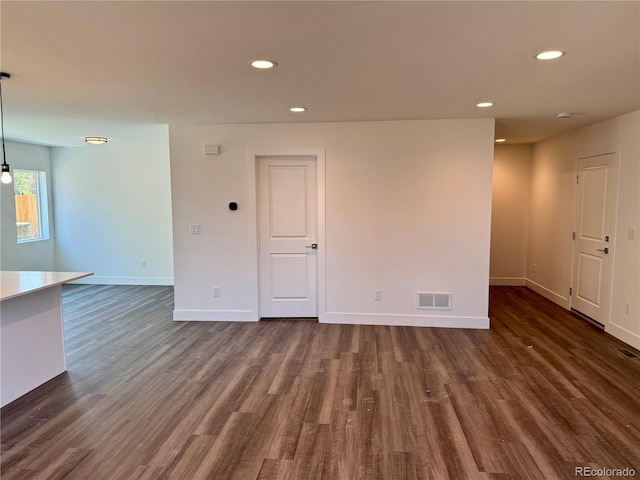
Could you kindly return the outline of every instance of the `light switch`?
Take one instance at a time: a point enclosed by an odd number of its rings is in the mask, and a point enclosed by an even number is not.
[[[634,228],[628,228],[628,235],[627,235],[629,240],[634,240],[635,236],[635,232]]]

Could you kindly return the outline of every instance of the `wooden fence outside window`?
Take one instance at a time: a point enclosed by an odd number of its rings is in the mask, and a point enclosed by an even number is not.
[[[38,199],[37,195],[15,195],[16,213],[16,222],[20,225],[18,237],[18,240],[30,239],[35,238],[40,238],[38,207]],[[30,224],[30,229],[26,224]]]

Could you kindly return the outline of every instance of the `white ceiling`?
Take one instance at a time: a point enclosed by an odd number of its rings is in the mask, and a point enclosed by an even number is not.
[[[640,2],[592,1],[363,2],[125,1],[1,1],[1,69],[13,78],[2,82],[6,138],[48,145],[82,145],[84,135],[108,136],[114,144],[167,142],[167,124],[357,121],[496,117],[496,133],[514,143],[531,142],[635,110],[640,109]],[[260,56],[278,61],[274,71],[254,71],[247,62]],[[551,48],[568,52],[563,58],[547,62],[533,60],[534,53]],[[477,109],[474,104],[487,99],[496,103],[491,109]],[[296,115],[287,111],[293,105],[305,105],[309,111]],[[558,112],[571,112],[572,118],[558,120]]]

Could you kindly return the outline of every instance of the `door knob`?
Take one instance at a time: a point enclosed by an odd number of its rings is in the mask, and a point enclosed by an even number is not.
[[[308,248],[316,250],[318,248],[318,244],[316,243],[312,243],[311,245],[307,245],[306,248]]]
[[[595,250],[605,253],[603,254],[608,254],[609,252],[609,251],[608,247],[606,247],[602,249],[597,249]]]

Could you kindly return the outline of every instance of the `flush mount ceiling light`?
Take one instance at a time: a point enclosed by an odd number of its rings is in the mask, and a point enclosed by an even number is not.
[[[269,69],[274,68],[278,64],[274,61],[262,59],[258,59],[250,62],[250,64],[253,68],[260,69]]]
[[[84,138],[85,142],[96,145],[104,144],[108,142],[108,138],[104,137],[100,137],[88,136]]]
[[[506,139],[502,138],[497,138],[499,139],[495,139],[495,143],[502,143],[506,142]]]
[[[494,103],[492,102],[481,102],[476,105],[479,108],[486,108],[494,106]]]
[[[291,107],[290,110],[291,112],[296,113],[301,113],[306,111],[308,109],[305,107]]]
[[[550,51],[545,51],[541,52],[536,55],[535,56],[536,59],[541,60],[550,60],[558,58],[564,55],[566,53],[558,50],[548,50]]]

